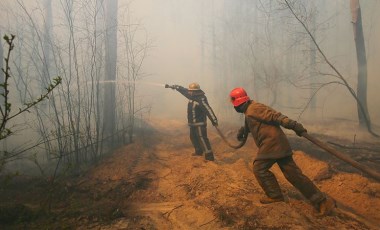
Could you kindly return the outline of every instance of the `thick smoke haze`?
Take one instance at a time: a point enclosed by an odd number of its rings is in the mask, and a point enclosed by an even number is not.
[[[164,84],[178,84],[186,87],[193,82],[199,83],[220,121],[220,125],[233,123],[240,124],[243,118],[236,113],[228,100],[228,93],[235,87],[245,87],[251,98],[267,104],[296,120],[317,125],[338,120],[348,120],[352,127],[357,128],[357,103],[343,84],[324,84],[338,80],[335,72],[327,65],[304,29],[287,8],[284,1],[219,0],[140,0],[134,1],[118,0],[117,31],[117,69],[116,86],[119,126],[129,126],[123,122],[134,117],[141,119],[159,118],[181,119],[186,124],[187,99],[174,90],[164,88]],[[101,86],[114,83],[104,81],[103,59],[92,58],[101,56],[104,48],[100,44],[105,35],[100,33],[94,37],[99,22],[96,5],[105,2],[101,0],[75,1],[51,1],[52,21],[46,19],[46,0],[0,0],[0,34],[16,34],[16,41],[11,68],[15,75],[23,75],[25,84],[21,84],[21,78],[14,77],[10,84],[17,87],[11,96],[15,108],[22,104],[23,96],[38,96],[47,81],[41,79],[42,53],[44,28],[51,23],[52,41],[50,45],[54,50],[49,57],[55,60],[56,67],[50,69],[48,80],[55,76],[69,73],[70,79],[64,77],[59,93],[66,96],[69,91],[81,102],[95,91],[89,83],[97,76]],[[345,78],[355,92],[357,85],[357,64],[350,1],[344,0],[329,1],[325,0],[313,1],[295,1],[294,10],[309,29],[327,58]],[[380,3],[376,0],[360,1],[367,58],[368,78],[367,100],[369,113],[375,131],[380,131],[380,99],[377,91],[380,86],[380,46],[378,42],[380,38]],[[14,124],[28,120],[28,124],[18,128],[20,132],[9,140],[7,148],[11,148],[12,143],[25,143],[23,136],[34,137],[37,131],[29,131],[44,123],[50,132],[56,132],[54,115],[41,121],[33,113],[29,118],[21,117]],[[67,119],[65,100],[61,100],[62,108],[54,112]],[[89,119],[89,124],[93,124],[97,116],[81,116],[77,115],[79,120]],[[72,23],[73,37],[69,32],[68,22]],[[46,104],[47,114],[55,111]],[[131,107],[135,112],[135,116],[129,116]],[[77,52],[69,53],[74,44]],[[136,59],[131,65],[131,52]],[[132,107],[129,100],[132,96],[134,103]],[[8,49],[2,40],[4,52]],[[102,94],[102,87],[96,93]],[[72,108],[75,115],[78,108]],[[69,14],[72,21],[67,20]]]
[[[252,90],[253,68],[265,67],[267,72],[276,67],[276,72],[267,74],[278,75],[279,78],[292,74],[296,77],[308,78],[307,62],[300,65],[288,68],[278,67],[278,65],[287,65],[284,59],[293,58],[285,53],[292,51],[294,56],[299,56],[299,64],[311,49],[302,45],[309,42],[302,29],[291,16],[289,10],[283,8],[283,1],[264,1],[253,3],[244,0],[233,2],[229,1],[153,0],[125,1],[119,0],[119,24],[121,28],[130,24],[139,25],[141,39],[148,39],[150,47],[142,68],[145,76],[138,85],[140,97],[151,98],[153,105],[152,109],[156,114],[160,112],[174,115],[185,112],[177,108],[185,108],[184,99],[177,93],[151,86],[142,82],[178,84],[185,86],[192,82],[199,82],[215,107],[229,106],[227,102],[229,90],[237,86],[246,86],[252,98],[259,93]],[[349,1],[336,1],[332,2],[320,0],[310,7],[307,2],[303,3],[310,12],[316,12],[317,40],[326,54],[354,87],[356,87],[356,60],[351,21]],[[375,89],[379,86],[377,61],[379,48],[376,42],[379,38],[379,16],[375,13],[379,6],[377,1],[361,1],[368,58],[368,103],[373,122],[378,123],[380,113]],[[356,103],[340,85],[319,93],[319,111],[323,111],[323,116],[356,119]],[[18,14],[23,14],[20,4],[31,12],[40,10],[44,1],[21,1],[11,2],[2,0],[2,32],[8,32],[7,28],[11,26]],[[292,105],[276,105],[286,107],[303,107],[308,99],[307,90],[297,89],[302,94],[291,98]],[[252,44],[254,48],[254,58],[259,65],[253,67],[248,64],[246,51]],[[259,100],[266,103],[271,103],[271,93],[262,88],[262,95]],[[54,7],[59,8],[59,3],[53,2],[54,17],[62,17],[62,13]],[[64,41],[65,35],[59,33],[59,26],[55,26],[55,34]],[[75,11],[77,19],[86,9],[82,8]],[[37,17],[36,22],[44,23],[42,18],[38,19],[38,14],[30,14]],[[297,47],[291,44],[297,41],[297,36],[301,37]],[[299,111],[289,111],[292,116],[299,114]],[[316,71],[326,72],[326,65]],[[8,9],[14,10],[17,14],[10,13]],[[219,88],[222,81],[225,87]],[[335,112],[336,105],[340,108]],[[267,57],[270,52],[273,56]],[[282,63],[277,63],[280,58]],[[295,51],[291,50],[292,45]]]
[[[153,47],[145,65],[146,71],[153,75],[147,79],[157,82],[173,84],[180,84],[185,86],[193,81],[199,82],[220,115],[223,111],[218,107],[223,106],[230,106],[227,102],[228,90],[238,86],[246,86],[252,98],[256,94],[245,79],[254,78],[251,70],[232,70],[226,65],[216,66],[224,70],[214,69],[212,32],[216,34],[217,49],[226,48],[218,53],[229,52],[230,47],[239,47],[235,51],[224,55],[247,68],[243,52],[248,45],[243,43],[247,39],[241,36],[252,36],[253,31],[259,31],[254,37],[259,37],[259,43],[264,43],[268,36],[272,36],[273,43],[271,48],[257,45],[256,58],[265,60],[264,65],[268,66],[277,60],[268,60],[266,54],[270,52],[275,52],[275,58],[292,58],[284,53],[291,51],[289,45],[284,48],[281,42],[294,41],[294,36],[300,36],[305,37],[304,32],[295,21],[287,22],[291,18],[286,10],[277,10],[282,7],[273,1],[272,5],[249,4],[245,1],[239,1],[232,3],[228,1],[136,1],[129,6],[135,9],[130,12],[141,20],[149,35],[153,40]],[[317,11],[317,24],[321,31],[315,36],[325,54],[355,88],[357,79],[356,55],[352,28],[350,7],[348,1],[317,1],[314,11]],[[375,1],[361,1],[364,30],[367,44],[368,68],[368,103],[371,117],[374,124],[379,124],[380,114],[379,100],[377,96],[377,89],[380,85],[378,75],[379,46],[375,43],[379,38],[380,24],[375,9],[379,9],[379,4]],[[318,96],[318,119],[331,118],[343,118],[357,120],[356,103],[344,87],[336,85],[320,92]],[[184,116],[186,101],[177,93],[166,90],[152,89],[155,93],[154,111],[163,111],[173,115],[180,113]],[[290,99],[293,105],[273,105],[279,109],[284,109],[291,116],[297,116],[300,110],[287,109],[287,107],[300,107],[305,104],[309,96],[307,90],[300,88],[295,90],[301,92]],[[307,77],[308,72],[303,65],[290,70],[297,77]],[[301,43],[294,55],[300,56],[310,51],[309,47],[303,47]],[[271,102],[270,93],[265,92],[259,99],[266,103]],[[320,65],[318,72],[325,73],[332,72],[324,65]],[[244,22],[245,11],[250,11],[251,21]],[[271,6],[273,11],[272,16],[266,16],[264,10],[268,11]],[[233,23],[240,20],[245,24],[234,27]],[[278,76],[290,74],[279,70]],[[227,86],[223,88],[218,88],[221,82]],[[265,25],[271,26],[272,23],[273,28],[263,29]],[[236,12],[240,4],[242,12]],[[225,40],[229,44],[219,44]],[[241,77],[243,71],[247,76]],[[278,35],[282,36],[279,43]],[[260,16],[254,16],[254,11]],[[253,23],[245,28],[247,23]],[[229,40],[228,36],[234,37]]]

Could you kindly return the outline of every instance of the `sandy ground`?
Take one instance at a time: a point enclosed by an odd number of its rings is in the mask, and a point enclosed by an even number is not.
[[[235,151],[226,146],[213,128],[209,126],[209,137],[215,152],[216,162],[209,162],[200,157],[190,156],[193,151],[188,135],[188,128],[183,121],[171,120],[151,120],[152,128],[141,133],[142,137],[134,143],[119,149],[112,155],[83,175],[61,182],[56,193],[52,209],[54,220],[37,220],[23,226],[37,229],[44,224],[53,228],[98,229],[380,229],[380,183],[366,177],[356,170],[350,172],[350,168],[332,158],[320,159],[320,153],[305,140],[294,135],[289,135],[295,151],[294,159],[306,175],[313,180],[320,189],[338,202],[338,208],[331,216],[319,217],[317,212],[299,192],[287,182],[277,166],[273,168],[285,195],[287,202],[264,205],[259,203],[259,198],[264,195],[251,170],[256,148],[251,137],[243,148]],[[229,139],[234,142],[235,132],[227,129],[223,129]],[[303,151],[298,150],[299,146]]]

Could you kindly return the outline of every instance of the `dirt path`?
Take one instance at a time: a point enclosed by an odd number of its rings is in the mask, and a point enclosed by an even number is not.
[[[315,150],[305,148],[304,140],[295,136],[290,136],[293,144],[300,143],[307,154],[297,150],[294,155],[295,160],[306,175],[315,181],[316,185],[329,195],[338,201],[339,209],[331,216],[318,218],[316,210],[285,180],[278,167],[273,168],[286,198],[286,202],[266,205],[259,204],[259,199],[263,194],[254,177],[251,167],[256,148],[251,137],[243,148],[238,150],[229,149],[222,141],[212,127],[209,128],[209,137],[215,152],[216,162],[209,162],[200,157],[190,156],[193,150],[188,135],[188,127],[182,121],[170,120],[153,120],[151,130],[145,130],[142,138],[134,143],[119,149],[111,156],[82,176],[62,182],[54,190],[51,219],[40,218],[27,224],[27,229],[41,229],[41,226],[48,226],[53,229],[71,228],[80,229],[289,229],[379,229],[380,223],[380,184],[356,173],[348,173],[333,169],[326,163],[310,156]],[[233,141],[235,133],[224,129],[228,138]],[[24,203],[35,205],[24,197]],[[38,200],[35,195],[44,193],[34,192],[33,199]]]
[[[313,208],[284,178],[278,168],[274,169],[288,202],[265,205],[261,205],[258,201],[263,194],[251,171],[251,165],[255,148],[253,141],[249,141],[244,148],[236,151],[227,148],[211,127],[210,134],[210,139],[216,154],[216,162],[205,161],[202,157],[196,157],[190,156],[193,150],[188,137],[188,131],[186,125],[177,121],[168,121],[158,120],[153,122],[155,129],[159,130],[152,134],[147,134],[143,141],[134,144],[123,149],[107,162],[96,168],[89,174],[89,178],[116,181],[135,177],[140,179],[132,183],[139,184],[129,196],[120,205],[124,217],[109,225],[101,228],[108,229],[118,228],[135,229],[139,228],[148,229],[376,229],[380,224],[380,184],[356,174],[331,172],[327,164],[312,158],[299,151],[295,152],[295,159],[307,176],[317,180],[316,184],[325,192],[337,200],[340,207],[333,216],[319,218]]]

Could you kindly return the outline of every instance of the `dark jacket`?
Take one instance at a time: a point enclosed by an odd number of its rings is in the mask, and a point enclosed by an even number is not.
[[[190,91],[188,89],[181,86],[177,86],[176,90],[189,99],[187,111],[188,124],[191,126],[202,125],[206,125],[207,121],[206,116],[209,118],[213,125],[217,124],[217,118],[209,104],[204,92],[202,90],[198,90]]]
[[[265,159],[277,159],[292,155],[292,150],[285,134],[280,127],[281,121],[285,116],[271,108],[263,104],[254,101],[250,101],[248,106],[244,113],[245,115],[247,125],[252,135],[259,150],[257,154],[256,160]]]

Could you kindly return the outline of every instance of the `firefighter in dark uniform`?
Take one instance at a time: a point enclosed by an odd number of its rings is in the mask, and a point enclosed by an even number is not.
[[[256,158],[253,163],[253,172],[258,182],[264,191],[266,196],[260,199],[261,203],[265,204],[285,201],[279,185],[274,175],[269,169],[276,163],[277,163],[285,177],[293,186],[299,190],[322,215],[328,215],[336,207],[334,199],[328,197],[317,188],[309,178],[304,175],[293,159],[292,155],[293,153],[287,138],[280,126],[289,129],[294,130],[298,136],[307,131],[302,124],[290,119],[286,116],[265,105],[252,100],[251,101],[246,92],[243,88],[235,88],[230,93],[230,99],[236,111],[245,115],[245,126],[240,128],[237,135],[238,140],[243,140],[250,131],[258,148],[258,152]]]
[[[204,92],[200,88],[199,84],[195,83],[191,83],[187,89],[183,87],[178,85],[165,85],[166,88],[171,88],[176,90],[189,99],[187,113],[188,124],[190,128],[190,138],[195,150],[193,155],[198,156],[204,155],[205,159],[210,161],[214,161],[214,155],[211,146],[210,142],[207,136],[207,117],[209,118],[213,126],[217,126],[218,124],[217,118],[209,104]]]

